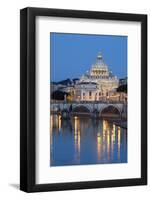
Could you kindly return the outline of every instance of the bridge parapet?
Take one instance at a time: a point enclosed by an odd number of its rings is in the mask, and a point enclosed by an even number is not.
[[[88,109],[91,113],[95,111],[98,111],[100,114],[102,111],[102,110],[110,106],[114,107],[115,108],[121,113],[125,110],[126,110],[125,107],[126,107],[124,103],[119,102],[115,103],[111,103],[103,102],[98,103],[94,102],[68,102],[70,103],[66,102],[61,102],[57,103],[51,103],[50,106],[51,111],[59,111],[68,110],[66,111],[70,112],[74,109],[78,107],[84,107]]]

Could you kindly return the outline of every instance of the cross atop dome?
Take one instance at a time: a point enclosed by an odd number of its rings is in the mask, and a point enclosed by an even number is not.
[[[101,52],[99,52],[97,56],[97,60],[99,60],[103,58]]]
[[[107,66],[104,62],[103,57],[101,52],[98,52],[97,59],[96,57],[96,62],[93,66],[97,68],[107,68]]]

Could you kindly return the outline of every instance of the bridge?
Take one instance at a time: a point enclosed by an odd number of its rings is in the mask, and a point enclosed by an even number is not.
[[[50,107],[51,113],[56,113],[60,114],[63,119],[68,119],[72,116],[81,115],[86,115],[90,116],[94,118],[107,117],[121,117],[125,118],[127,115],[127,104],[126,104],[122,102],[100,102],[54,102],[50,104]]]

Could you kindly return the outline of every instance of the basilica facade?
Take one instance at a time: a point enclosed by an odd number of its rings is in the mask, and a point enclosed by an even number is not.
[[[81,76],[79,80],[74,86],[74,94],[73,96],[74,100],[83,101],[97,101],[104,100],[104,101],[108,99],[117,100],[117,98],[120,98],[117,95],[116,89],[118,88],[119,84],[119,79],[115,76],[114,76],[105,63],[101,54],[100,52],[97,56],[96,61],[91,67],[91,69]]]

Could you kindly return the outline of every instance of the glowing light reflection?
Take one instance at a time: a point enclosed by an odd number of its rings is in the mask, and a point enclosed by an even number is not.
[[[80,130],[80,122],[79,118],[75,116],[74,119],[74,141],[75,145],[76,159],[79,160],[80,160],[80,141],[81,137]]]
[[[117,137],[118,135],[118,160],[120,160],[120,152],[121,138],[121,128],[119,126],[117,132],[118,133]]]
[[[58,118],[58,127],[60,133],[61,127],[61,115],[59,115]]]
[[[98,162],[101,158],[101,144],[102,140],[101,135],[99,132],[97,135],[97,152]]]

